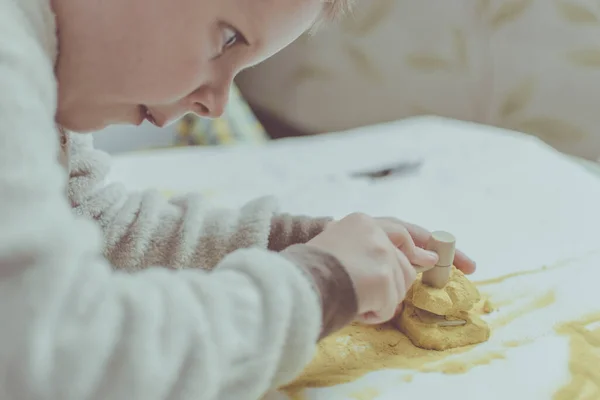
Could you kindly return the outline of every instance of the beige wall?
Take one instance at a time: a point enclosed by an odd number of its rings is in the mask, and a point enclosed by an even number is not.
[[[594,159],[600,156],[600,11],[600,2],[596,0],[360,0],[354,16],[312,38],[305,37],[274,58],[243,74],[238,82],[247,99],[301,129],[316,132],[333,131],[421,114],[433,114],[497,125],[535,134],[562,151]]]

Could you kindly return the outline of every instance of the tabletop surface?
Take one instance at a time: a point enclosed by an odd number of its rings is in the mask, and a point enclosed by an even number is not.
[[[111,179],[121,181],[135,189],[154,187],[175,192],[198,191],[205,193],[208,201],[227,206],[238,206],[257,196],[272,194],[278,198],[283,210],[296,213],[340,217],[354,211],[397,216],[430,228],[451,231],[457,238],[457,244],[479,263],[474,281],[497,280],[481,289],[493,301],[513,300],[512,304],[485,317],[492,324],[505,318],[515,309],[551,296],[551,302],[506,325],[493,330],[491,340],[458,357],[468,358],[488,352],[502,352],[502,359],[456,375],[417,373],[409,386],[400,378],[409,371],[397,370],[375,372],[347,385],[307,391],[308,399],[357,399],[352,393],[375,386],[377,395],[368,399],[434,398],[444,386],[446,399],[548,399],[569,381],[570,339],[556,332],[557,325],[600,313],[599,268],[600,180],[586,168],[558,153],[534,138],[494,128],[438,118],[418,118],[317,137],[281,140],[265,146],[218,149],[194,148],[116,157]],[[375,180],[355,176],[356,172],[386,168],[399,163],[418,163],[419,167],[399,175]],[[506,349],[507,342],[523,342],[522,346]]]

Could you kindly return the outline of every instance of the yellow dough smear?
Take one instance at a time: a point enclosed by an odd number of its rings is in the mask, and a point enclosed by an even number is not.
[[[355,323],[344,328],[319,343],[316,356],[297,380],[281,390],[294,400],[304,400],[304,389],[332,386],[351,382],[371,372],[384,369],[397,369],[422,372],[439,372],[449,374],[459,374],[464,373],[477,366],[491,363],[504,357],[502,351],[495,350],[481,354],[465,355],[475,346],[468,346],[441,351],[421,349],[417,347],[391,323],[378,326],[367,326]],[[498,325],[492,322],[492,326],[501,326],[533,311],[549,306],[554,300],[554,294],[550,292],[520,307],[505,318],[501,318]],[[473,308],[471,312],[475,316],[490,313],[494,307],[488,299],[482,298]],[[528,342],[511,341],[503,344],[504,350],[521,345]],[[399,379],[405,382],[412,380],[412,375],[406,375]],[[570,397],[557,397],[557,400],[562,400]],[[450,357],[455,355],[462,355],[459,357]]]
[[[554,395],[553,400],[591,400],[600,399],[600,312],[583,320],[562,325],[557,328],[557,333],[569,336],[570,340],[570,356],[569,367],[571,375],[571,382],[559,390]]]
[[[298,379],[289,386],[283,389],[294,399],[303,399],[298,395],[302,389],[313,387],[326,387],[353,381],[372,371],[390,368],[401,369],[419,370],[427,364],[436,361],[442,360],[450,355],[465,352],[468,348],[455,349],[442,352],[425,350],[415,347],[408,338],[396,328],[390,324],[378,326],[366,326],[354,323],[320,342],[316,356]]]
[[[400,316],[395,319],[397,326],[412,342],[415,346],[426,349],[440,351],[482,343],[489,339],[490,331],[489,325],[475,314],[477,310],[473,310],[474,306],[481,301],[481,295],[475,286],[466,278],[462,272],[453,267],[449,282],[442,288],[434,288],[425,284],[419,279],[413,284],[406,296],[404,309]],[[423,320],[423,315],[419,313],[419,309],[441,316],[446,320],[462,320],[466,322],[463,326],[440,326],[435,322]],[[480,310],[485,312],[486,306],[485,301]]]
[[[373,388],[369,388],[356,393],[350,394],[350,398],[354,400],[372,400],[379,396],[380,394],[381,393],[377,390]]]

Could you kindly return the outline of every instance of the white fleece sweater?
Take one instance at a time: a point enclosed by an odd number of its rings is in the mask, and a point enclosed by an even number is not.
[[[194,192],[168,201],[157,189],[131,193],[120,183],[104,184],[110,166],[109,155],[94,148],[92,135],[70,134],[66,138],[67,144],[64,150],[69,152],[69,168],[70,174],[68,192],[72,207],[77,214],[96,220],[104,231],[104,254],[115,267],[133,271],[156,265],[178,268],[194,267],[212,270],[228,253],[241,248],[257,247],[280,251],[292,245],[306,242],[322,231],[329,218],[312,218],[275,213],[276,206],[272,198],[257,199],[238,210],[208,208],[200,195]]]
[[[146,203],[163,207],[158,213],[169,225],[172,235],[148,235],[132,240],[109,229],[116,215],[138,216],[158,211],[150,207],[141,209],[139,200],[152,194],[124,195],[118,187],[71,190],[79,184],[75,168],[69,189],[76,210],[86,217],[76,217],[65,198],[66,174],[58,162],[59,146],[54,121],[57,85],[52,71],[56,54],[55,21],[47,0],[0,0],[0,319],[0,399],[98,400],[113,399],[255,399],[296,376],[310,359],[321,328],[344,299],[354,301],[351,284],[339,265],[327,255],[294,246],[280,254],[257,248],[266,246],[273,209],[267,201],[254,202],[239,213],[202,210],[197,202]],[[159,260],[177,267],[193,262],[205,267],[218,266],[212,273],[191,269],[147,268],[133,274],[115,271],[102,254],[106,248],[114,260],[122,260],[123,267],[137,269]],[[189,226],[203,226],[212,236],[196,232],[198,242],[191,239]],[[99,225],[86,216],[92,216],[108,229],[105,242]],[[209,243],[198,244],[202,237],[224,239]],[[75,155],[72,165],[84,165],[86,160]],[[88,171],[102,173],[104,161]],[[157,239],[166,237],[173,239],[168,247]],[[251,230],[241,241],[230,238]],[[128,227],[143,219],[132,218]],[[103,198],[97,209],[93,200]],[[187,231],[185,240],[176,232]],[[139,232],[155,232],[149,226]],[[105,201],[114,194],[116,202]],[[235,248],[254,246],[230,253]]]

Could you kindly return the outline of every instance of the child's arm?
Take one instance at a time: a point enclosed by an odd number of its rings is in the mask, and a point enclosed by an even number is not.
[[[275,208],[271,199],[261,199],[251,202],[240,210],[223,210],[209,209],[199,195],[195,194],[168,200],[158,191],[149,191],[130,193],[120,184],[103,185],[109,169],[110,159],[106,153],[94,149],[91,135],[70,134],[71,155],[69,193],[74,210],[78,213],[97,220],[104,231],[105,255],[118,268],[138,269],[153,265],[160,265],[172,267],[191,267],[212,268],[227,254],[237,249],[255,246],[280,251],[293,244],[304,243],[321,232],[329,220],[324,218],[315,219],[275,213]]]

